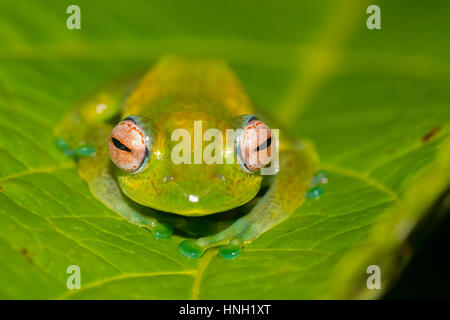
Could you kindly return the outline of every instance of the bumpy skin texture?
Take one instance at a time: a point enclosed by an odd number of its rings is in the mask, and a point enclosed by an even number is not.
[[[254,115],[255,111],[233,72],[221,61],[198,60],[173,57],[165,57],[158,62],[155,67],[142,76],[134,79],[121,79],[105,86],[70,112],[55,132],[56,136],[64,139],[71,148],[88,145],[95,146],[95,153],[78,159],[80,176],[88,183],[93,194],[106,205],[137,225],[148,228],[159,238],[168,238],[172,232],[171,227],[142,212],[130,200],[147,207],[184,216],[202,216],[224,211],[243,205],[255,197],[261,186],[262,177],[258,171],[251,173],[242,169],[236,161],[232,164],[225,164],[228,157],[236,157],[234,148],[224,143],[223,150],[223,164],[175,164],[171,159],[172,150],[178,142],[170,140],[174,129],[185,128],[194,138],[194,121],[202,120],[202,133],[211,128],[218,128],[226,136],[225,130],[241,128],[250,114]],[[235,257],[241,247],[284,220],[303,202],[313,174],[317,158],[311,147],[306,142],[295,147],[282,136],[280,146],[280,170],[275,176],[267,192],[249,212],[220,233],[196,240],[186,240],[180,244],[180,251],[189,257],[199,257],[208,247],[221,246],[222,257]],[[151,138],[151,156],[143,169],[134,174],[116,168],[109,158],[108,149],[108,140],[119,114],[121,119],[134,117]],[[170,222],[178,228],[190,228],[186,220],[173,218]],[[195,143],[191,143],[191,160],[195,159],[194,153]]]

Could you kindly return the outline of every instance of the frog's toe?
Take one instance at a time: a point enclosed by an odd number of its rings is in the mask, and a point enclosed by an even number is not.
[[[221,258],[226,259],[232,259],[236,258],[240,256],[242,247],[244,244],[243,238],[239,237],[235,237],[228,242],[228,244],[220,246],[218,250],[218,254]]]
[[[319,185],[323,185],[328,183],[328,177],[327,172],[322,170],[322,171],[317,172],[312,179],[310,183],[310,187],[312,188],[317,186]]]
[[[306,192],[305,197],[307,199],[319,199],[323,192],[323,185],[324,185],[328,183],[328,179],[327,174],[325,171],[319,171],[312,179],[310,185],[311,188]]]
[[[319,185],[319,186],[314,187],[309,190],[306,192],[305,197],[307,199],[316,199],[320,198],[320,197],[323,192],[323,187]]]
[[[178,246],[179,251],[184,255],[190,258],[198,258],[204,253],[205,249],[205,248],[199,245],[198,244],[196,240],[185,240],[181,242],[180,242]]]
[[[77,146],[74,151],[76,156],[79,157],[89,157],[95,154],[96,149],[95,146],[89,145],[79,145],[81,146]]]
[[[89,157],[95,154],[96,149],[95,146],[87,145],[82,145],[78,146],[74,149],[70,147],[68,141],[63,138],[59,137],[55,139],[55,143],[58,149],[62,152],[68,156],[73,157]]]
[[[55,139],[55,144],[60,151],[66,155],[70,157],[74,157],[75,155],[75,151],[71,148],[70,147],[67,141],[63,138],[60,137]]]
[[[241,246],[239,245],[234,245],[230,244],[228,245],[224,245],[218,248],[218,254],[221,258],[226,259],[233,259],[241,255]]]
[[[167,239],[171,237],[173,233],[173,229],[170,225],[162,223],[158,223],[158,224],[151,228],[151,230],[156,239]]]
[[[241,254],[241,249],[243,242],[241,238],[222,239],[219,241],[213,237],[208,237],[197,240],[185,240],[181,242],[178,247],[179,251],[184,255],[191,258],[197,258],[201,257],[206,250],[213,247],[218,247],[218,254],[221,258],[226,259],[233,259],[237,257]]]

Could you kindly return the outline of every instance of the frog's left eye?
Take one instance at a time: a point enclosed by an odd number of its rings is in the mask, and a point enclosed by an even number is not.
[[[247,171],[253,172],[267,165],[271,160],[274,143],[271,130],[264,122],[253,116],[251,116],[243,127],[243,131],[238,140],[237,151],[241,162],[241,166]]]
[[[147,145],[148,138],[138,124],[134,121],[130,119],[125,119],[118,124],[112,131],[108,143],[109,154],[112,161],[122,170],[130,173],[138,171],[145,163],[149,156],[149,151]]]

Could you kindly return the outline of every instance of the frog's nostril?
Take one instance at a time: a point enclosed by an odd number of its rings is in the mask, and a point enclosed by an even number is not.
[[[163,182],[173,181],[174,179],[174,177],[172,176],[166,176],[164,177],[163,178]]]

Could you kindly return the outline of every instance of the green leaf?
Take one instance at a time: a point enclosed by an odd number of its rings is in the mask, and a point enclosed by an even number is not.
[[[401,1],[375,1],[381,8],[382,30],[367,30],[365,22],[368,3],[363,1],[318,1],[314,2],[232,1],[217,2],[193,1],[157,1],[145,2],[76,1],[81,9],[81,30],[68,30],[65,25],[67,1],[14,1],[0,2],[0,283],[0,298],[83,299],[91,298],[228,299],[375,298],[384,293],[409,259],[408,236],[430,213],[429,209],[450,184],[450,157],[449,126],[450,40],[439,35],[449,34],[448,15],[450,4]],[[155,240],[149,232],[130,224],[96,200],[76,172],[75,164],[58,152],[53,143],[52,129],[66,111],[98,85],[119,75],[149,66],[164,53],[224,58],[235,69],[255,103],[296,135],[306,137],[314,142],[321,158],[321,168],[328,172],[329,181],[320,199],[308,200],[290,219],[264,234],[245,249],[237,260],[223,261],[211,250],[198,260],[189,260],[177,252],[178,235],[168,240]],[[366,286],[368,265],[380,265],[382,290],[368,290]],[[81,290],[68,290],[66,268],[77,264],[81,269]]]

